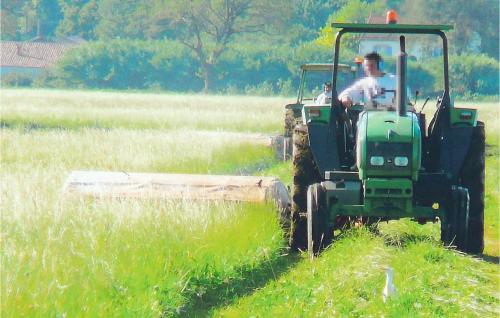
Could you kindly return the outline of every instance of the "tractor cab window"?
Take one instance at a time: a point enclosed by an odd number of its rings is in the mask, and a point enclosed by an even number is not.
[[[397,57],[400,52],[400,34],[363,34],[358,37],[351,38],[347,41],[342,40],[341,47],[349,49],[340,50],[339,61],[354,60],[353,53],[360,60],[358,76],[348,83],[337,81],[337,94],[341,97],[346,86],[351,87],[350,96],[353,100],[353,104],[357,104],[363,107],[383,105],[393,109],[396,105],[397,69],[396,71]],[[427,98],[432,101],[440,98],[444,92],[442,42],[438,36],[429,34],[425,35],[405,34],[405,50],[407,57],[406,96],[411,109],[419,110]],[[382,58],[376,66],[383,75],[378,74],[371,79],[367,71],[365,56],[374,53]],[[358,83],[360,79],[364,79],[362,83]]]
[[[310,66],[303,70],[303,80],[302,95],[301,102],[307,104],[316,103],[318,98],[325,90],[325,83],[331,83],[332,79],[332,65],[326,65],[321,67]],[[337,83],[341,87],[347,87],[356,77],[356,66],[342,65],[339,68],[339,73]]]

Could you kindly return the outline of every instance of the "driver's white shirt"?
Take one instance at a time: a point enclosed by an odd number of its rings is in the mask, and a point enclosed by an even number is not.
[[[319,105],[327,104],[327,100],[332,98],[332,91],[330,90],[331,91],[321,93],[317,98],[316,100],[316,104]]]
[[[379,105],[390,106],[395,104],[395,93],[397,86],[396,76],[392,74],[384,73],[384,75],[379,77],[366,77],[356,81],[353,85],[342,91],[339,97],[340,101],[344,96],[348,96],[352,100],[353,104],[357,104],[371,102],[375,101]],[[410,91],[408,88],[407,93],[407,98],[410,99]]]

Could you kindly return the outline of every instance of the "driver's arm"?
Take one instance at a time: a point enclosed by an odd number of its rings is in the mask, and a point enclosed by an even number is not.
[[[358,104],[362,101],[363,97],[364,89],[363,91],[364,83],[363,79],[356,81],[352,86],[351,86],[342,91],[340,95],[339,94],[339,99],[345,107],[350,107],[354,104]]]
[[[343,106],[347,107],[351,107],[352,105],[352,99],[348,96],[350,95],[341,95],[340,100]]]

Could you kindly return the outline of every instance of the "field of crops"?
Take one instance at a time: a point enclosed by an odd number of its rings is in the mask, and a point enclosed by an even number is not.
[[[487,151],[485,251],[481,257],[473,258],[443,247],[439,241],[439,224],[418,225],[407,220],[382,224],[377,234],[362,228],[345,232],[318,258],[311,260],[304,254],[289,254],[272,204],[141,200],[95,200],[64,197],[59,190],[71,170],[96,170],[138,172],[163,172],[277,175],[288,185],[291,181],[291,164],[276,161],[272,150],[254,140],[262,134],[272,134],[281,132],[284,106],[291,99],[230,96],[177,95],[27,90],[1,90],[1,313],[1,317],[107,317],[111,316],[150,317],[164,316],[269,317],[330,317],[334,316],[439,317],[461,316],[496,317],[500,314],[499,271],[499,110],[497,104],[475,104],[487,126]],[[388,265],[394,269],[398,294],[387,303],[383,303],[384,270]]]

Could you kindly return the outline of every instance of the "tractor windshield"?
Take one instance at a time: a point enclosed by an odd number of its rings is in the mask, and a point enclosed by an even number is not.
[[[301,66],[302,74],[301,88],[299,94],[299,102],[306,103],[315,103],[319,95],[324,92],[325,83],[331,84],[332,78],[333,64],[307,64]],[[359,67],[355,66],[350,66],[342,63],[339,67],[339,71],[337,83],[342,87],[346,87],[355,80],[359,73]]]
[[[382,103],[395,107],[396,85],[397,81],[396,72],[397,56],[404,51],[407,57],[406,84],[408,101],[414,104],[417,97],[424,98],[446,97],[449,101],[449,90],[447,48],[447,41],[443,31],[452,28],[448,26],[414,25],[354,24],[334,23],[333,26],[339,29],[335,43],[335,62],[351,60],[355,57],[362,59],[361,75],[349,83],[350,92],[345,90],[345,83],[338,82],[334,83],[333,91],[340,100],[347,95],[353,100],[353,104],[366,104],[368,100],[372,104]],[[334,74],[339,71],[334,69]]]

